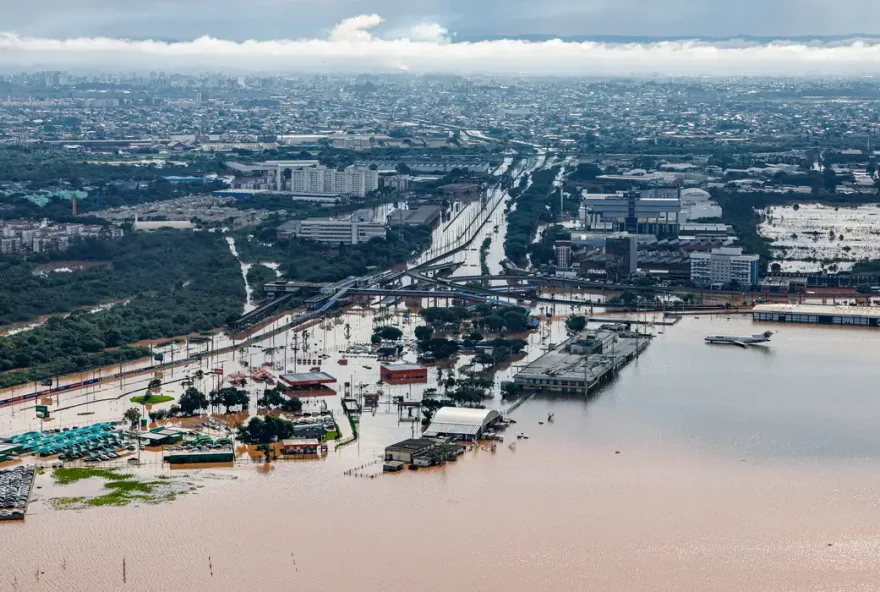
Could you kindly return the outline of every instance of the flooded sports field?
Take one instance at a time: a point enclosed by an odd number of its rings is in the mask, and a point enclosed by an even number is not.
[[[849,271],[855,262],[865,259],[880,259],[880,208],[876,205],[867,205],[856,207],[832,206],[817,204],[800,204],[796,206],[774,206],[762,210],[763,220],[758,229],[761,236],[772,241],[771,249],[783,272],[816,272],[824,269],[830,271]]]

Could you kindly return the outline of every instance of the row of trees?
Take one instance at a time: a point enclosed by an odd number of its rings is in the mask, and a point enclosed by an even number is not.
[[[242,410],[248,409],[250,405],[248,394],[245,390],[228,387],[213,391],[207,396],[192,385],[181,396],[177,404],[173,405],[167,410],[150,411],[149,416],[151,421],[181,416],[189,417],[209,410],[213,412],[219,411],[222,407],[227,414],[235,409]],[[263,394],[257,401],[257,408],[276,409],[280,408],[285,411],[297,413],[302,410],[302,401],[295,397],[288,397],[276,389],[266,389]],[[145,405],[150,402],[145,400]]]
[[[527,257],[530,251],[531,240],[538,223],[551,221],[552,217],[546,206],[554,207],[553,200],[549,197],[553,187],[553,182],[561,168],[557,166],[550,169],[534,172],[531,177],[532,185],[515,196],[516,209],[510,212],[507,217],[508,225],[504,248],[506,257],[518,265],[523,266],[527,263]]]
[[[518,333],[527,330],[529,322],[529,316],[519,308],[500,305],[480,304],[472,308],[456,307],[430,307],[422,310],[420,314],[429,326],[436,330],[447,330],[456,331],[461,328],[463,322],[467,321],[472,328],[493,333],[505,332]]]

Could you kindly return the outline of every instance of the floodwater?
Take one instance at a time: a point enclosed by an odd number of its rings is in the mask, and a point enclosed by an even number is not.
[[[438,368],[431,368],[427,385],[384,385],[380,409],[361,418],[358,440],[316,461],[291,461],[174,471],[173,476],[195,483],[198,490],[161,505],[54,510],[48,498],[93,487],[88,482],[59,494],[47,474],[39,476],[26,522],[0,524],[0,591],[190,591],[247,590],[257,587],[305,591],[351,587],[358,591],[473,590],[741,591],[746,590],[832,592],[880,589],[880,401],[877,397],[879,332],[869,329],[757,325],[746,316],[686,318],[674,326],[653,325],[654,343],[610,384],[589,399],[570,395],[534,396],[511,413],[518,422],[495,451],[480,448],[441,468],[384,475],[380,460],[384,446],[421,433],[418,422],[400,421],[390,397],[419,398],[424,388],[437,386]],[[399,306],[353,308],[340,317],[263,340],[276,354],[252,348],[166,371],[166,381],[221,365],[227,374],[270,362],[272,372],[302,370],[322,355],[321,369],[343,382],[378,390],[379,364],[374,358],[342,353],[356,344],[366,344],[375,324],[395,324],[409,341],[417,324],[415,309]],[[119,418],[150,375],[62,395],[61,406],[86,402],[81,407],[55,412],[52,427]],[[499,368],[489,408],[506,409],[497,389],[522,364],[564,339],[564,320],[571,308],[554,305],[540,307],[541,327],[529,335],[527,358]],[[453,257],[478,273],[480,243],[490,236],[490,271],[497,272],[504,227],[503,207],[497,208],[469,246]],[[750,334],[768,329],[781,330],[770,346],[745,349],[703,344],[706,334]],[[31,404],[0,407],[0,432],[35,429]],[[474,228],[470,211],[451,221],[450,231],[463,234]],[[163,347],[166,357],[188,355],[188,345]],[[134,470],[149,475],[172,471],[151,464]],[[209,347],[212,351],[229,344],[229,336],[217,335]],[[339,410],[339,396],[326,397],[329,408]],[[266,332],[290,319],[285,317],[260,330]],[[180,383],[166,386],[166,391],[179,395]],[[214,377],[206,376],[199,386],[206,391]],[[263,386],[248,385],[253,398]]]
[[[362,591],[501,589],[516,591],[593,589],[629,591],[782,590],[801,591],[876,590],[880,585],[880,475],[880,402],[874,394],[880,371],[876,358],[880,333],[868,330],[786,325],[769,347],[745,349],[703,344],[706,333],[747,334],[767,328],[743,317],[687,319],[672,327],[655,327],[655,343],[611,384],[589,401],[577,396],[536,396],[512,413],[518,423],[495,452],[479,449],[440,469],[384,475],[376,462],[384,446],[418,431],[417,425],[398,422],[395,409],[384,407],[362,418],[359,440],[318,462],[278,462],[267,471],[256,465],[199,471],[199,490],[162,505],[65,511],[34,502],[24,524],[2,524],[0,590],[177,590],[243,590],[258,585],[287,590],[334,588],[353,582]],[[530,336],[530,348],[539,351],[543,330]],[[550,334],[558,334],[562,318],[548,321]],[[529,433],[529,440],[515,440],[513,430]],[[364,369],[353,358],[347,369]],[[354,468],[361,478],[342,474]]]

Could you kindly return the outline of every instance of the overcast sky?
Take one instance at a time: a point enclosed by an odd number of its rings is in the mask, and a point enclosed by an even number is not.
[[[877,0],[0,0],[0,30],[29,36],[54,37],[98,36],[184,40],[206,35],[232,40],[319,37],[346,17],[377,13],[386,19],[383,27],[386,32],[408,29],[419,23],[436,23],[457,34],[470,38],[541,34],[545,35],[730,36],[742,35],[775,36],[880,34]]]
[[[880,19],[874,18],[876,0],[528,0],[0,0],[0,66],[3,70],[40,68],[97,69],[233,70],[251,72],[409,71],[418,72],[588,75],[666,74],[674,75],[791,74],[874,74],[880,71],[880,42],[849,39],[817,42],[692,41],[699,38],[749,36],[767,37],[880,35]],[[514,38],[530,35],[676,37],[690,41],[622,43],[562,41],[521,41]]]

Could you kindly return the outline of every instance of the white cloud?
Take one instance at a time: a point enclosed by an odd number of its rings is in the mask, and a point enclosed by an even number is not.
[[[102,37],[59,39],[20,36],[13,33],[0,33],[0,66],[8,70],[34,66],[79,69],[247,70],[253,72],[380,71],[403,70],[426,72],[555,75],[622,75],[655,73],[673,75],[801,74],[859,74],[876,72],[880,63],[880,43],[860,40],[829,44],[781,42],[766,44],[729,42],[714,44],[695,41],[636,44],[612,44],[589,42],[498,40],[474,42],[451,42],[449,32],[439,24],[422,24],[386,40],[371,33],[383,20],[376,14],[352,17],[339,23],[326,38],[235,42],[207,36],[184,42],[137,41]]]
[[[370,15],[361,15],[345,19],[336,26],[331,33],[330,38],[332,42],[369,42],[373,38],[369,31],[382,23],[383,18],[376,14]]]
[[[442,42],[447,40],[448,30],[444,27],[435,23],[424,23],[413,26],[409,38],[418,41],[425,41]]]

